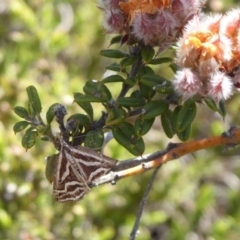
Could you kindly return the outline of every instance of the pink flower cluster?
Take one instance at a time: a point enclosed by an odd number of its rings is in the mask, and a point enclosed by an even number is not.
[[[186,26],[182,37],[178,42],[178,49],[176,61],[181,70],[176,73],[173,83],[177,92],[185,99],[189,98],[195,95],[202,97],[210,96],[216,101],[228,99],[233,93],[234,89],[239,88],[240,83],[240,71],[239,67],[240,63],[240,8],[229,12],[225,15],[203,16],[200,18],[196,15]]]
[[[128,0],[99,0],[99,8],[104,11],[104,19],[103,26],[108,33],[120,33],[124,32],[137,41],[142,41],[145,45],[158,46],[161,48],[165,48],[175,42],[177,37],[179,37],[185,24],[195,15],[199,13],[200,5],[200,0]]]

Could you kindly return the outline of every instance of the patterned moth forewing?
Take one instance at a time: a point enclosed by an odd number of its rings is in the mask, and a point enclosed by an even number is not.
[[[57,158],[54,174],[53,188],[54,194],[55,199],[59,202],[74,201],[82,199],[84,195],[88,193],[90,189],[88,185],[89,183],[103,175],[116,165],[117,160],[107,157],[101,154],[96,152],[92,149],[80,146],[74,147],[68,144],[62,139],[60,139],[61,148]]]

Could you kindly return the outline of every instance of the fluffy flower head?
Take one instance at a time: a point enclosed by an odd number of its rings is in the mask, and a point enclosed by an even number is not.
[[[167,46],[176,41],[176,39],[182,32],[184,26],[190,18],[199,13],[200,3],[199,5],[200,0],[120,0],[101,0],[99,4],[100,8],[104,11],[104,23],[103,25],[107,32],[118,33],[125,32],[132,39],[145,43],[145,45],[156,46],[162,47],[163,46]]]
[[[198,94],[202,96],[210,96],[217,101],[221,99],[227,99],[231,96],[234,89],[234,86],[239,88],[240,84],[238,81],[240,80],[238,76],[236,76],[236,69],[239,69],[240,63],[240,9],[234,10],[225,15],[219,15],[199,17],[195,16],[186,26],[182,37],[178,43],[178,49],[176,61],[177,65],[181,68],[188,68],[197,75],[200,82],[201,87],[199,90]],[[182,88],[181,86],[177,86],[177,83],[175,79],[175,89]],[[181,95],[185,96],[190,94],[182,91]]]

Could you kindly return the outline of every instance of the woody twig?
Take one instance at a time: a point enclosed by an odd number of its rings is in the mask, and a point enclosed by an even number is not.
[[[175,160],[183,156],[200,150],[218,146],[233,147],[240,143],[240,128],[232,127],[226,132],[221,135],[192,141],[185,143],[170,143],[166,149],[162,151],[153,153],[153,154],[134,159],[122,161],[109,173],[101,177],[92,183],[92,186],[96,186],[102,184],[110,182],[114,184],[120,179],[135,175],[140,174],[149,170],[160,166],[172,160]]]

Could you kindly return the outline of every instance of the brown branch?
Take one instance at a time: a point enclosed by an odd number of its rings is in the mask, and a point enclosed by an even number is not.
[[[231,147],[236,145],[240,143],[240,129],[233,127],[229,131],[224,133],[220,136],[205,138],[198,140],[192,141],[185,143],[170,143],[166,150],[154,153],[150,155],[144,156],[141,158],[132,159],[119,162],[119,163],[112,171],[96,180],[90,185],[94,186],[98,186],[98,185],[110,182],[114,184],[119,180],[123,178],[135,175],[140,174],[149,170],[160,166],[168,162],[168,161],[175,160],[187,154],[192,153],[196,151],[213,147],[224,145],[227,147]]]

